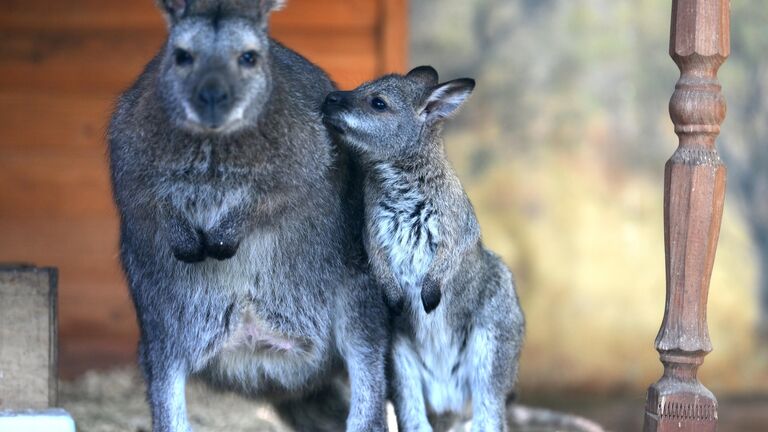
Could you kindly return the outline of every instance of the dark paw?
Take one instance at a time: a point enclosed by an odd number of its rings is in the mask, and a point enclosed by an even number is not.
[[[186,263],[195,263],[203,261],[206,257],[203,239],[200,231],[193,228],[189,223],[182,219],[168,219],[165,223],[165,233],[167,237],[171,251],[174,257],[179,260]]]
[[[405,303],[403,295],[393,297],[389,295],[384,295],[384,299],[387,306],[392,315],[396,316],[400,316],[404,308],[404,303]]]
[[[422,302],[425,312],[429,314],[439,306],[442,295],[439,284],[435,281],[430,279],[427,279],[422,286],[421,297]]]
[[[236,253],[239,247],[239,243],[235,242],[230,242],[218,241],[211,243],[206,243],[205,251],[208,256],[215,259],[220,260],[225,260],[233,257]]]
[[[183,247],[178,246],[172,248],[172,252],[175,258],[183,262],[188,263],[196,263],[200,262],[204,260],[206,256],[204,248],[202,244],[196,245],[186,245]]]
[[[204,234],[204,239],[205,251],[208,256],[217,260],[224,260],[232,258],[237,252],[240,243],[232,235],[228,235],[220,230],[215,230]]]

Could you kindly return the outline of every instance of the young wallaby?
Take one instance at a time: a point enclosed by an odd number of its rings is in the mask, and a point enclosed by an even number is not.
[[[362,239],[362,197],[348,186],[356,184],[354,167],[343,148],[335,148],[321,120],[319,108],[333,86],[323,71],[267,36],[267,17],[283,0],[157,0],[169,23],[169,39],[132,87],[121,96],[109,128],[109,147],[114,194],[121,221],[121,257],[140,324],[140,362],[146,379],[154,432],[190,432],[184,393],[187,376],[197,373],[213,385],[271,401],[281,416],[298,431],[386,431],[386,375],[385,364],[389,340],[386,307],[368,273]],[[351,401],[336,383],[347,381],[351,384]]]
[[[389,305],[403,314],[395,318],[392,352],[391,393],[401,431],[430,431],[448,415],[464,414],[471,407],[473,431],[501,431],[506,429],[505,405],[514,388],[524,330],[524,319],[515,291],[512,274],[497,256],[483,247],[474,210],[446,156],[441,136],[442,123],[457,110],[472,92],[475,82],[470,79],[459,79],[439,84],[437,71],[425,65],[404,75],[390,75],[363,85],[352,91],[329,93],[323,105],[324,121],[337,137],[359,152],[365,164],[365,193],[366,245],[374,274],[383,288]]]

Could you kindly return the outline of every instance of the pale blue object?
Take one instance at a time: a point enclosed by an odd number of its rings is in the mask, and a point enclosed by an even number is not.
[[[71,416],[64,409],[49,409],[47,410],[32,410],[4,411],[0,410],[0,432],[76,432],[75,423]]]

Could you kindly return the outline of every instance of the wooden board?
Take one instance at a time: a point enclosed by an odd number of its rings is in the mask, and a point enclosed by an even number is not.
[[[59,267],[60,288],[59,293],[61,346],[65,348],[76,339],[102,338],[109,340],[116,339],[132,344],[137,336],[137,329],[128,291],[124,284],[118,256],[118,224],[115,216],[83,218],[53,216],[46,218],[0,218],[0,228],[14,226],[5,233],[4,244],[16,245],[13,255],[19,261],[37,260],[42,263],[56,263]]]
[[[74,0],[66,1],[34,0],[0,0],[3,12],[0,16],[0,29],[16,30],[21,29],[48,30],[84,29],[83,28],[112,30],[117,29],[129,29],[164,28],[165,24],[160,14],[156,11],[153,0]],[[286,29],[321,29],[325,31],[373,28],[380,19],[380,1],[370,0],[289,0],[287,7],[273,15],[271,24],[273,28]]]
[[[50,30],[0,31],[0,90],[5,92],[52,93],[87,95],[99,94],[114,97],[130,85],[161,46],[166,32],[159,28],[138,33],[134,30],[114,31],[90,30]],[[287,45],[293,47],[302,47],[305,56],[325,69],[336,79],[343,78],[346,85],[356,85],[361,78],[369,79],[377,72],[378,66],[376,46],[372,28],[365,31],[351,31],[328,34],[316,31],[292,31],[279,29],[274,31],[275,37]],[[354,71],[362,72],[355,76]]]
[[[0,265],[0,410],[15,409],[41,409],[57,405],[57,399],[57,335],[56,270],[51,268],[35,268],[30,266],[8,265]]]
[[[62,155],[56,152],[34,154],[20,153],[5,156],[0,159],[0,201],[14,204],[0,209],[0,218],[12,217],[27,218],[61,217],[72,218],[88,218],[95,214],[111,215],[113,211],[108,166],[103,149],[93,154],[78,152]]]
[[[0,92],[0,159],[0,163],[5,163],[6,158],[39,155],[70,155],[75,157],[86,154],[106,159],[106,145],[104,138],[107,125],[114,100],[113,96],[83,95],[69,95],[38,91],[17,91]],[[41,119],[45,122],[44,127],[38,124]]]

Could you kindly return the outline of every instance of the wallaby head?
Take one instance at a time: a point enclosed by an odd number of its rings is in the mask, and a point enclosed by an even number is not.
[[[362,85],[351,91],[340,91],[329,93],[323,105],[324,121],[331,131],[371,159],[380,160],[407,157],[417,153],[426,146],[435,144],[428,138],[438,131],[444,120],[456,112],[474,89],[475,81],[466,77],[439,84],[437,71],[429,66],[420,66],[403,75],[392,74]]]
[[[268,97],[271,86],[269,62],[269,39],[267,33],[268,14],[284,5],[284,0],[157,0],[158,5],[165,14],[169,27],[169,35],[160,59],[159,95],[172,121],[185,129],[206,133],[222,133],[234,131],[256,119]]]

